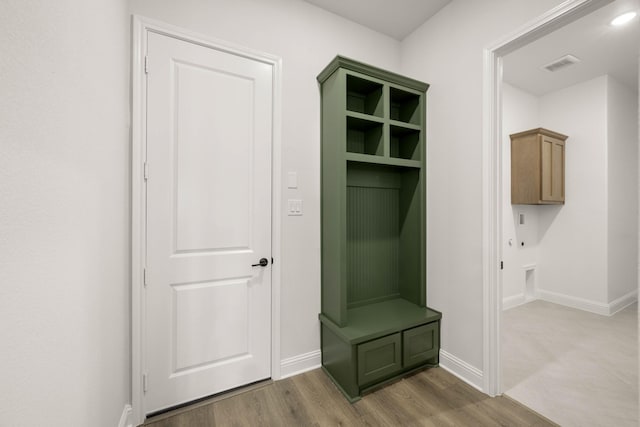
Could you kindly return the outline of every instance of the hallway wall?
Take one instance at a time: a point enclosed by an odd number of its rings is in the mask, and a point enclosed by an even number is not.
[[[130,13],[158,20],[226,42],[282,57],[282,212],[281,235],[282,259],[274,261],[281,263],[282,272],[281,295],[281,355],[283,360],[306,355],[314,357],[308,362],[318,365],[320,361],[319,353],[320,343],[318,314],[320,310],[320,91],[315,77],[338,54],[394,71],[399,69],[399,45],[398,41],[299,0],[217,0],[213,2],[202,0],[185,0],[178,3],[170,0],[131,0]],[[303,199],[304,216],[286,216],[287,198]],[[286,172],[298,172],[298,189],[287,189]]]
[[[0,212],[0,404],[0,426],[117,426],[126,403],[130,402],[129,211],[129,25],[125,0],[61,1],[7,0],[0,2]]]
[[[483,217],[483,143],[483,50],[533,19],[561,3],[560,0],[529,1],[490,0],[481,2],[454,0],[402,42],[402,72],[431,84],[427,99],[427,167],[428,173],[427,228],[428,302],[432,307],[443,312],[441,362],[481,388],[483,384]]]

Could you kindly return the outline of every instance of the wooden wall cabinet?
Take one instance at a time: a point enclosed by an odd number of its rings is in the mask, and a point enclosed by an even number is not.
[[[438,364],[440,324],[441,314],[426,307],[426,236],[425,105],[427,84],[338,56],[317,76],[321,86],[322,142],[322,311],[320,315],[323,368],[351,402],[358,400],[363,392],[411,371]]]
[[[568,136],[542,128],[538,128],[510,135],[511,141],[511,204],[530,204],[534,205],[547,204],[564,204],[565,200],[565,142]]]

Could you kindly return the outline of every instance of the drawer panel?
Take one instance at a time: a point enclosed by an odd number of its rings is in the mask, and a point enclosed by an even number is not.
[[[400,332],[358,345],[357,349],[358,367],[358,384],[361,386],[366,385],[393,374],[400,371],[402,367],[401,358],[401,337]]]
[[[439,322],[432,322],[418,327],[403,331],[403,365],[405,368],[420,364],[438,355],[439,347]]]

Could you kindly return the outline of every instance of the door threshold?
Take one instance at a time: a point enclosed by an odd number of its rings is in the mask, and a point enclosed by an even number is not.
[[[169,418],[200,407],[204,406],[232,397],[267,386],[273,383],[273,380],[269,378],[238,387],[222,392],[213,395],[207,396],[191,401],[154,412],[147,415],[143,426],[147,424],[152,423]]]

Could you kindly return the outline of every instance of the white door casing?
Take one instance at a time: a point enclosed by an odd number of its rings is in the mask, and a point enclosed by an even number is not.
[[[148,177],[146,184],[146,286],[143,298],[143,373],[146,378],[143,413],[148,413],[226,390],[271,376],[271,261],[272,253],[271,182],[274,67],[269,63],[149,31],[147,38],[146,162]],[[270,261],[266,267],[251,266],[264,257]]]

